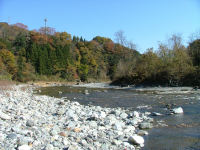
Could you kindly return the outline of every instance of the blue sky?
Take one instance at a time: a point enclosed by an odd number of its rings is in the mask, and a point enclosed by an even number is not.
[[[38,29],[44,25],[44,18],[48,19],[47,25],[54,28],[58,31],[65,31],[73,35],[82,36],[88,40],[90,40],[97,35],[101,36],[108,37],[114,40],[114,33],[120,30],[124,30],[127,40],[131,41],[137,45],[139,51],[143,52],[148,48],[153,47],[156,49],[159,41],[163,41],[174,33],[181,33],[186,43],[190,34],[200,30],[200,0],[0,0],[0,22],[9,22],[12,24],[19,22],[23,23],[28,26],[30,30],[34,29]]]

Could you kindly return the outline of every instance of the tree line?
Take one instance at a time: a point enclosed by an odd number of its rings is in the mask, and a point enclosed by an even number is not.
[[[27,26],[21,23],[10,25],[6,23],[0,23],[0,79],[8,79],[23,82],[39,80],[58,80],[71,81],[80,80],[84,82],[112,80],[114,84],[156,85],[175,86],[191,86],[200,84],[200,38],[193,39],[186,48],[180,35],[172,35],[166,43],[159,43],[157,51],[150,47],[144,54],[140,54],[133,43],[126,40],[123,31],[120,31],[115,34],[116,42],[114,42],[110,39],[105,37],[97,36],[90,41],[85,40],[83,37],[73,36],[66,32],[56,32],[55,29],[48,27],[42,27],[38,30],[29,31]]]

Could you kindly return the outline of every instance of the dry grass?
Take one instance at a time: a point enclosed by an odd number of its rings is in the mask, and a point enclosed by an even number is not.
[[[8,90],[12,89],[12,86],[15,85],[15,82],[11,81],[1,80],[0,83],[0,91],[3,90]]]

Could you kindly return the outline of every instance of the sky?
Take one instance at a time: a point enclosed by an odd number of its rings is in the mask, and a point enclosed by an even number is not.
[[[185,44],[187,44],[188,38],[191,34],[200,30],[200,0],[0,0],[0,22],[9,22],[9,24],[22,23],[28,26],[29,30],[38,29],[44,25],[44,19],[47,18],[47,26],[55,28],[57,31],[61,32],[65,31],[72,35],[81,36],[87,40],[91,40],[96,36],[101,36],[110,38],[115,41],[114,33],[122,29],[128,41],[131,41],[137,45],[137,48],[141,53],[146,51],[146,49],[152,47],[156,49],[159,42],[163,42],[173,34],[182,34]]]

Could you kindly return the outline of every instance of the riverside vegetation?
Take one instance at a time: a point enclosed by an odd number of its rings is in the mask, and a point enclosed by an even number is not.
[[[149,48],[144,54],[140,54],[136,49],[133,43],[127,41],[122,31],[116,33],[116,43],[108,38],[97,36],[90,41],[87,41],[81,37],[73,36],[66,32],[55,32],[55,29],[48,27],[43,27],[38,30],[29,31],[26,25],[19,23],[13,25],[9,25],[6,23],[0,23],[0,79],[16,80],[22,82],[42,80],[56,80],[73,81],[77,80],[86,81],[102,81],[109,80],[113,81],[113,84],[142,84],[155,85],[178,86],[184,85],[189,86],[199,86],[200,80],[200,39],[192,40],[187,47],[183,46],[181,37],[177,35],[173,35],[169,39],[167,43],[159,43],[158,50],[154,51],[153,48]]]

